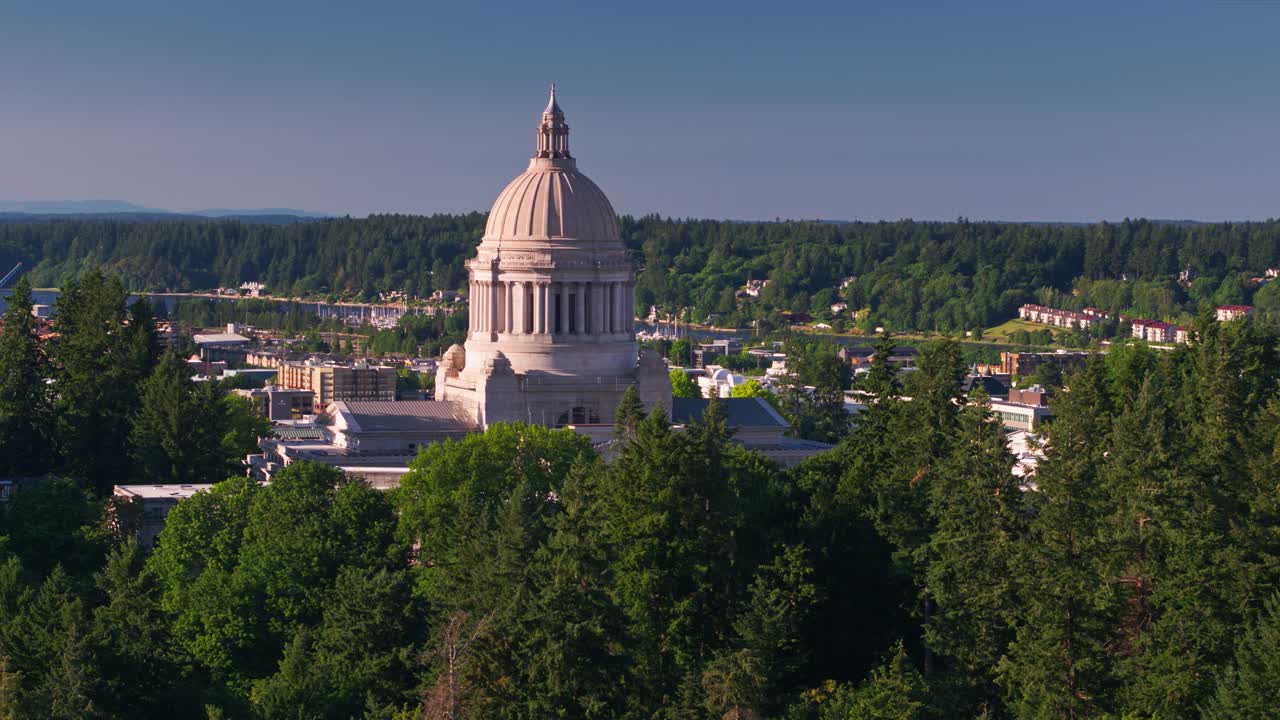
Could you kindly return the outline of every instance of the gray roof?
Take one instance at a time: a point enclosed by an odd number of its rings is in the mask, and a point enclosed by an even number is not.
[[[356,432],[468,432],[478,429],[473,419],[460,402],[421,400],[417,401],[337,401],[331,406],[335,413],[344,413]]]
[[[968,375],[962,382],[961,388],[964,393],[968,394],[978,387],[982,387],[989,396],[996,397],[1003,397],[1008,395],[1010,387],[1008,383],[1007,376],[1003,379],[985,375]]]
[[[316,427],[306,427],[274,426],[272,432],[279,438],[285,440],[319,440],[324,438],[322,428]]]
[[[727,427],[732,428],[761,427],[789,427],[787,421],[766,401],[757,397],[748,398],[721,398],[719,402],[725,413]],[[710,400],[703,398],[673,398],[671,422],[678,424],[687,424],[701,418]]]
[[[193,341],[198,344],[240,343],[249,343],[249,338],[233,333],[212,333],[210,334],[197,334],[193,335]]]

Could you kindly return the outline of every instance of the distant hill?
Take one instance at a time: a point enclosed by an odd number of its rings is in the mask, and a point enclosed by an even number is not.
[[[16,213],[40,215],[89,214],[124,213],[167,213],[170,211],[151,208],[119,200],[64,200],[42,201],[12,201],[0,200],[0,213]]]
[[[278,223],[332,217],[328,214],[287,208],[238,209],[216,208],[177,212],[165,209],[152,208],[125,201],[115,200],[63,200],[41,201],[12,201],[0,200],[0,218],[39,219],[69,215],[152,221],[171,219],[225,218],[256,222]]]
[[[333,217],[333,215],[302,210],[285,208],[264,208],[262,209],[209,209],[188,211],[182,214],[206,217],[249,217],[272,216],[318,219],[322,218]]]
[[[0,211],[0,224],[58,220],[102,220],[143,223],[213,222],[231,220],[247,224],[270,225],[282,225],[318,222],[329,216],[309,215],[305,216],[249,213],[244,214],[204,215],[174,213],[162,211],[158,212],[95,212],[73,213],[42,213],[8,212]]]

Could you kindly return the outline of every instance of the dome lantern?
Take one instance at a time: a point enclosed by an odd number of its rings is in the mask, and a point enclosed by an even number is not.
[[[548,104],[542,115],[537,131],[537,148],[535,158],[571,159],[568,143],[569,126],[565,122],[563,112],[558,105],[556,98],[555,86],[552,82]]]

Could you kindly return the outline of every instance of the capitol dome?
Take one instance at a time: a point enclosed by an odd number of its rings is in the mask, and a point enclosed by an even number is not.
[[[511,181],[499,195],[491,208],[483,239],[487,241],[512,240],[575,240],[596,244],[621,244],[617,218],[607,198],[597,185],[576,169],[576,160],[569,154],[567,126],[553,90],[539,125],[537,150],[526,171]]]
[[[435,389],[437,400],[460,403],[480,426],[513,420],[552,426],[612,423],[614,410],[628,388],[634,387],[645,406],[671,411],[670,377],[663,360],[650,351],[638,356],[635,332],[635,269],[620,236],[617,217],[604,193],[579,171],[568,147],[568,128],[552,87],[551,96],[537,126],[537,146],[527,170],[505,186],[492,207],[483,238],[466,265],[469,274],[467,337],[463,348],[451,347],[438,366]]]

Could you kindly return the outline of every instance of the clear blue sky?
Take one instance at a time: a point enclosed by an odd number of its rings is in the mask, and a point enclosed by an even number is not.
[[[167,209],[288,207],[344,213],[484,210],[529,156],[548,81],[556,80],[581,167],[605,189],[619,212],[727,218],[952,219],[1095,220],[1136,216],[1214,220],[1280,217],[1280,1],[1128,2],[675,2],[318,2],[12,0],[0,12],[0,200],[116,198]]]

